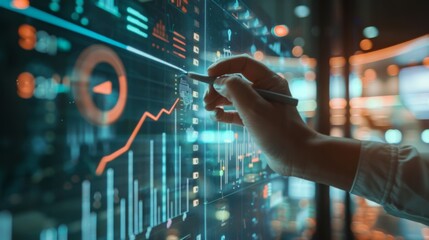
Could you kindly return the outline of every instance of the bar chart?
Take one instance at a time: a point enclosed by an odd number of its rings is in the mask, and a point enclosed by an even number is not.
[[[115,0],[98,0],[96,4],[98,7],[115,16],[119,17],[121,16],[118,9],[117,5],[115,5]]]

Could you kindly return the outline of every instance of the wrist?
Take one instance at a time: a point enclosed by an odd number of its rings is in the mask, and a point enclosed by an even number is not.
[[[345,190],[350,190],[352,184],[355,176],[358,163],[360,156],[360,141],[353,139],[341,138],[318,134],[311,138],[306,145],[308,149],[304,160],[302,159],[303,163],[301,166],[298,177],[336,187]]]

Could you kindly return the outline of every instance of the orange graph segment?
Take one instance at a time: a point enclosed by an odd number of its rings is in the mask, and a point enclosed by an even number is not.
[[[124,153],[129,150],[143,124],[147,118],[149,118],[155,121],[158,121],[160,117],[164,114],[170,115],[176,106],[180,99],[178,98],[177,98],[169,110],[168,110],[164,108],[160,110],[156,116],[149,112],[145,112],[140,119],[129,138],[124,146],[112,153],[101,158],[101,159],[96,169],[96,173],[97,175],[101,175],[104,171],[107,164],[108,163],[114,160],[118,157]]]
[[[112,92],[112,82],[110,81],[106,81],[93,87],[93,92],[96,93],[106,95],[110,95]]]

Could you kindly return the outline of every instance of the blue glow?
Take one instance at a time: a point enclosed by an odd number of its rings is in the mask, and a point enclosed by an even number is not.
[[[300,5],[296,7],[294,11],[295,15],[299,18],[304,18],[310,15],[310,10],[307,6],[303,5]]]
[[[162,133],[162,220],[164,223],[167,219],[167,176],[167,152],[166,133]]]
[[[147,30],[148,28],[148,26],[137,19],[131,16],[127,16],[127,18],[126,18],[128,22],[132,23],[142,28]]]
[[[75,9],[76,12],[80,14],[83,13],[83,7],[81,6],[77,6]]]
[[[84,18],[81,19],[81,24],[86,26],[87,25],[89,24],[89,20],[88,19],[84,17]]]
[[[146,53],[140,50],[130,46],[126,46],[126,50],[127,50],[136,54],[154,61],[165,65],[180,71],[184,73],[188,72],[187,71],[174,65],[163,60]]]
[[[71,43],[67,40],[63,38],[59,38],[61,37],[57,38],[57,44],[58,48],[64,51],[69,51],[71,48]]]
[[[299,99],[315,99],[316,97],[316,82],[314,81],[308,81],[304,79],[300,78],[295,78],[297,79],[293,79],[290,85],[291,92],[293,92],[295,97]]]
[[[148,36],[147,34],[136,27],[135,27],[131,25],[127,24],[126,28],[128,28],[126,29],[141,36],[145,38],[149,37]]]
[[[79,19],[79,14],[75,12],[74,11],[71,15],[71,18],[76,21]]]
[[[107,240],[113,240],[114,238],[114,170],[110,168],[107,171],[107,192],[106,190],[107,196],[106,195],[107,200]]]
[[[362,86],[362,82],[360,78],[355,74],[350,74],[350,83],[349,87],[350,97],[353,98],[362,96],[363,87]]]
[[[188,130],[187,131],[186,137],[187,141],[187,142],[192,143],[197,141],[198,139],[198,133],[196,130],[195,132],[193,128]]]
[[[427,81],[429,78],[429,68],[422,66],[415,66],[411,67],[402,68],[399,73],[399,94],[402,102],[413,114],[417,119],[429,119],[429,106],[428,102],[429,96],[429,85]],[[427,52],[425,49],[419,52]]]
[[[305,45],[305,41],[302,37],[298,37],[294,39],[293,44],[297,46],[303,46]]]
[[[3,238],[1,239],[7,240],[11,240],[12,238],[12,217],[10,213],[6,211],[2,211],[4,212],[0,212],[0,229],[1,235]]]
[[[397,129],[390,129],[386,131],[385,136],[386,142],[392,144],[397,144],[401,142],[402,140],[402,133]]]
[[[51,3],[50,3],[49,7],[52,11],[57,12],[60,10],[60,7],[58,3],[54,2],[53,2]]]
[[[300,112],[315,111],[317,107],[317,105],[316,101],[312,100],[301,100],[303,101],[299,101],[297,108],[298,111]]]
[[[238,0],[236,0],[233,6],[234,9],[239,9],[240,7],[240,6],[238,2]]]
[[[58,228],[57,234],[58,232],[58,240],[67,240],[68,233],[68,229],[66,225],[60,225]]]
[[[58,27],[64,28],[76,33],[88,36],[89,37],[103,42],[126,50],[126,45],[104,36],[93,31],[87,29],[75,24],[71,23],[60,18],[44,12],[32,7],[29,7],[25,9],[17,9],[12,7],[8,5],[1,1],[0,6],[7,9],[30,17],[47,23],[52,24]]]
[[[429,129],[425,129],[421,134],[421,138],[424,143],[429,143]]]
[[[300,199],[304,198],[309,199],[314,198],[315,188],[315,183],[305,180],[297,178],[291,177],[289,179],[288,177],[289,187],[289,197],[293,199]]]
[[[163,60],[140,50],[130,46],[124,44],[110,38],[104,36],[93,31],[87,29],[75,24],[71,23],[60,18],[31,7],[24,9],[17,9],[10,6],[4,1],[0,1],[0,6],[11,11],[19,13],[46,23],[54,25],[61,28],[67,29],[74,32],[100,41],[126,50],[134,53],[140,56],[180,71],[186,73],[187,71]]]
[[[332,75],[330,79],[330,98],[344,98],[345,96],[345,82],[343,77],[339,75]]]
[[[119,7],[115,6],[113,1],[99,0],[98,1],[96,5],[100,8],[118,17],[120,17],[120,12],[119,14],[118,8]]]
[[[345,198],[344,197],[346,193],[346,192],[340,189],[334,187],[330,187],[330,198],[334,200],[341,201],[343,201],[341,200]]]
[[[205,143],[217,143],[219,138],[219,142],[230,143],[234,142],[234,132],[229,130],[227,131],[203,131],[201,134],[201,141]]]
[[[377,28],[373,26],[369,26],[365,28],[364,27],[363,34],[366,38],[374,38],[378,36],[379,34],[379,32]]]
[[[148,22],[148,18],[140,13],[136,10],[130,7],[128,7],[127,10],[128,13],[133,15],[137,17],[146,22]]]

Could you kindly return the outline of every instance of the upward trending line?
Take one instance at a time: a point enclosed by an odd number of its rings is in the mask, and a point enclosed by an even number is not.
[[[101,159],[96,169],[96,173],[97,175],[101,175],[103,173],[107,163],[111,162],[124,153],[129,150],[139,131],[141,127],[145,121],[148,117],[155,121],[158,121],[160,117],[161,117],[163,113],[170,115],[176,106],[180,99],[178,98],[177,98],[174,103],[169,110],[168,110],[164,108],[161,109],[156,116],[149,112],[144,112],[138,123],[134,129],[127,142],[124,146],[112,153],[101,158]]]

